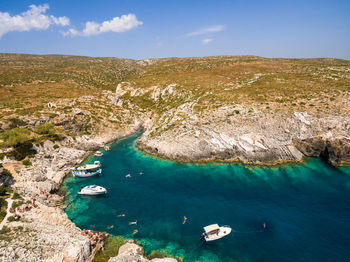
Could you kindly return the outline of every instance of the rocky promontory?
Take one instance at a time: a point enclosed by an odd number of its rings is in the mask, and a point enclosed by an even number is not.
[[[225,108],[225,112],[214,113],[215,118],[204,118],[186,121],[177,126],[169,129],[157,136],[151,136],[155,127],[150,126],[138,141],[138,147],[152,154],[178,161],[188,162],[211,161],[238,162],[267,165],[292,161],[296,162],[301,161],[303,156],[323,157],[336,166],[350,161],[350,123],[349,118],[342,116],[319,118],[305,112],[295,112],[289,115],[283,114],[267,114],[260,112],[241,115],[232,115],[229,109]]]

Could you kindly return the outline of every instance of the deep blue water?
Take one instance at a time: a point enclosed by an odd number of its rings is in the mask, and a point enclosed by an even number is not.
[[[180,164],[155,158],[137,150],[135,144],[138,134],[116,142],[111,145],[111,150],[102,157],[103,173],[102,177],[82,178],[69,177],[64,181],[67,192],[67,215],[81,228],[100,230],[139,240],[144,244],[146,252],[155,249],[163,249],[174,255],[184,256],[186,261],[336,261],[350,261],[350,168],[336,169],[315,158],[308,159],[304,165],[286,165],[272,168],[221,164]],[[225,238],[209,244],[201,245],[199,239],[202,232],[202,227],[214,223],[231,226],[235,231]],[[77,197],[80,186],[95,184],[108,188],[109,192],[106,197]],[[138,225],[128,225],[128,222],[138,220]],[[132,236],[133,229],[139,229],[138,235]],[[267,223],[267,230],[262,230],[262,222]],[[189,219],[183,226],[183,215]],[[124,213],[125,217],[119,219],[116,215]],[[97,158],[91,158],[86,162],[93,162]],[[114,224],[113,230],[106,228]],[[124,177],[130,172],[131,178]]]

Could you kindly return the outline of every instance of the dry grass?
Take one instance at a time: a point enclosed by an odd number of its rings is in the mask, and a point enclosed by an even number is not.
[[[97,121],[102,116],[107,117],[112,114],[117,118],[122,119],[122,110],[147,112],[152,111],[161,114],[185,103],[195,101],[194,110],[200,114],[225,105],[234,106],[238,104],[247,107],[269,112],[286,111],[309,111],[323,113],[346,112],[350,111],[349,101],[350,95],[350,61],[333,59],[271,59],[252,56],[227,56],[196,58],[181,58],[151,59],[149,63],[117,58],[97,58],[53,55],[45,56],[6,54],[0,54],[0,118],[14,113],[28,115],[38,113],[49,102],[78,100],[80,96],[93,95],[95,101],[78,104],[79,108],[91,111],[91,119]],[[123,108],[105,106],[103,90],[114,91],[117,85],[123,81],[131,83],[132,89],[138,88],[146,92],[139,95],[131,95],[131,89],[123,96]],[[151,86],[157,86],[161,90],[172,83],[176,83],[174,95],[160,96],[158,100],[152,99],[153,90]],[[61,112],[70,112],[69,108],[63,105],[55,110]]]

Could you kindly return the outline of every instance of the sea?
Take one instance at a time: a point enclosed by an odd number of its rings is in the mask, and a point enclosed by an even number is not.
[[[147,255],[153,250],[157,250],[181,257],[186,261],[240,261],[244,262],[257,261],[282,262],[331,261],[344,262],[350,261],[350,168],[336,168],[319,158],[306,158],[303,164],[289,164],[267,167],[238,164],[207,163],[203,164],[184,164],[162,159],[146,154],[136,148],[136,141],[142,132],[112,143],[109,151],[103,151],[104,157],[89,157],[85,163],[91,163],[96,160],[102,161],[102,176],[87,178],[66,177],[64,184],[66,195],[66,212],[71,220],[82,229],[89,229],[107,232],[112,235],[135,239],[142,244]],[[204,227],[211,224],[228,225],[232,228],[231,234],[217,241],[205,243],[200,239]],[[107,195],[96,197],[78,196],[77,192],[83,186],[93,184],[104,186],[108,191]],[[137,220],[137,224],[128,224]]]

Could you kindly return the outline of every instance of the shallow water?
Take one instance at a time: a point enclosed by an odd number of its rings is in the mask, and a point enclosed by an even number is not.
[[[184,256],[186,261],[339,261],[350,261],[350,168],[337,169],[327,165],[319,159],[308,159],[305,165],[288,165],[272,168],[237,165],[215,164],[198,165],[192,164],[178,164],[174,162],[157,159],[137,150],[134,145],[138,134],[112,143],[110,151],[100,158],[103,168],[103,176],[85,179],[69,177],[64,181],[67,192],[66,213],[79,227],[98,230],[135,239],[143,243],[146,252],[155,249],[163,249],[176,256]],[[209,244],[202,245],[200,241],[202,227],[213,223],[231,226],[235,231],[225,238]],[[80,186],[95,184],[108,188],[109,194],[104,197],[77,197]],[[128,222],[138,220],[138,225],[128,225]],[[133,229],[139,229],[138,235],[132,236]],[[124,213],[125,217],[119,219],[116,215]],[[268,225],[265,231],[261,226],[264,222]],[[186,223],[182,224],[184,215],[188,218]],[[90,158],[87,162],[92,162],[98,158]],[[106,228],[114,224],[113,230]],[[130,172],[131,178],[124,177]]]

